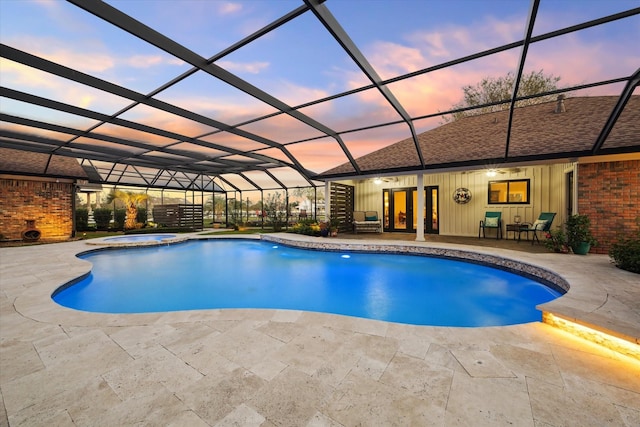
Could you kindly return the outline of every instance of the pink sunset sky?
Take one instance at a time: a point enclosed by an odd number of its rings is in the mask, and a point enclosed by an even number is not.
[[[531,2],[524,0],[391,1],[329,0],[324,3],[383,81],[523,39]],[[0,35],[2,43],[146,95],[193,66],[97,18],[70,3],[56,0],[0,0]],[[218,66],[293,107],[371,84],[367,78],[310,11],[215,62]],[[132,0],[106,2],[149,27],[167,36],[204,58],[210,58],[284,14],[304,4],[299,0],[257,1],[153,1]],[[640,65],[640,14],[634,16],[530,45],[523,72],[539,71],[561,77],[559,85],[567,87],[632,75]],[[412,118],[443,112],[462,99],[462,86],[473,85],[485,77],[500,77],[516,71],[521,53],[520,47],[387,85],[389,90]],[[232,126],[278,110],[201,71],[154,96],[156,98]],[[2,86],[110,115],[132,102],[2,58],[0,64]],[[240,126],[244,130],[283,144],[307,169],[318,173],[348,161],[336,140],[287,115],[281,114]],[[401,119],[376,88],[299,109],[304,114],[338,133]],[[138,105],[120,117],[221,145],[287,160],[279,150],[148,106]],[[637,0],[541,0],[534,28],[535,36],[638,7]],[[411,136],[405,123],[340,135],[355,158]],[[97,123],[93,121],[3,98],[2,109],[5,113],[86,130]],[[95,131],[164,147],[176,141],[111,125],[101,125]],[[614,84],[573,92],[574,96],[619,95],[623,84]],[[441,117],[414,121],[417,133],[440,125]],[[41,131],[43,136],[65,140],[69,135]],[[24,131],[17,124],[1,126]]]

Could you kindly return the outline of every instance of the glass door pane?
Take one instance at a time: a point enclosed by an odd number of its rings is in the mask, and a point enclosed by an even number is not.
[[[397,230],[407,230],[407,194],[405,190],[401,191],[393,191],[393,228]]]
[[[438,209],[438,187],[430,187],[430,196],[428,199],[431,209],[430,224],[429,231],[433,232],[437,232],[439,227],[438,214],[439,216]],[[429,217],[425,217],[427,218],[427,224],[429,224]]]

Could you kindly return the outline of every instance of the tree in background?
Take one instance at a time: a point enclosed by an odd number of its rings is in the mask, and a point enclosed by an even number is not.
[[[264,210],[267,217],[273,227],[274,231],[280,231],[285,221],[286,215],[286,203],[280,192],[276,192],[268,195],[265,201],[264,206]]]
[[[126,211],[126,217],[124,225],[125,230],[130,229],[134,229],[142,227],[137,221],[138,209],[139,204],[147,200],[149,196],[144,193],[136,193],[129,191],[114,190],[116,191],[110,193],[107,199],[107,203],[111,203],[115,199],[120,200],[125,205]]]
[[[489,103],[500,102],[499,104],[458,112],[443,116],[443,122],[448,123],[467,116],[483,114],[508,109],[515,81],[515,73],[510,72],[504,77],[486,77],[474,86],[468,85],[463,87],[463,100],[451,107],[452,110],[477,106]],[[537,72],[533,71],[522,75],[518,89],[517,97],[529,96],[560,89],[558,85],[561,77],[544,74],[543,69]],[[516,101],[515,106],[519,107],[553,101],[557,98],[557,94]]]

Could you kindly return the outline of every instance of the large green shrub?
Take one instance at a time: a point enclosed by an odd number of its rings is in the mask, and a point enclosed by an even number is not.
[[[96,223],[97,230],[108,230],[112,217],[112,213],[111,209],[107,208],[96,208],[93,213],[94,219]]]
[[[88,219],[89,215],[88,213],[88,209],[84,208],[78,208],[75,210],[75,214],[76,230],[79,231],[87,231],[89,227],[88,226]]]
[[[114,210],[114,228],[120,230],[124,229],[124,226],[126,218],[126,209],[119,208]]]
[[[612,259],[615,265],[621,269],[640,274],[640,218],[637,218],[638,228],[634,237],[624,238],[616,243],[614,243],[609,251],[609,255]]]

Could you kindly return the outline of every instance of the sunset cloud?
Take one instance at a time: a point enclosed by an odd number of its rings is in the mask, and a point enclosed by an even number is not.
[[[222,15],[230,15],[235,14],[242,10],[242,5],[238,3],[230,2],[221,2],[217,8],[219,13]]]
[[[232,72],[248,73],[253,74],[257,74],[269,67],[269,62],[259,62],[243,63],[228,61],[219,61],[215,63],[225,69]]]

